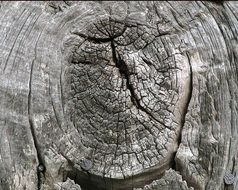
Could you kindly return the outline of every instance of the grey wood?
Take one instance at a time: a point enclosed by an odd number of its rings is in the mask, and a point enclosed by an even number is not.
[[[237,41],[238,31],[238,2],[234,1],[213,2],[209,1],[93,1],[37,1],[25,2],[21,1],[11,2],[1,2],[0,13],[0,144],[0,190],[64,190],[68,189],[83,190],[210,190],[238,189],[237,181],[238,137],[238,45]]]

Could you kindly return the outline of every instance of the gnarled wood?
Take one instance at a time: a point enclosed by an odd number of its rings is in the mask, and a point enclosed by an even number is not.
[[[237,189],[237,133],[238,119],[237,110],[238,90],[237,86],[238,76],[237,66],[238,52],[237,36],[238,26],[237,16],[238,2],[199,2],[195,1],[171,2],[58,2],[45,2],[2,2],[0,13],[0,46],[1,52],[0,79],[0,128],[1,132],[0,155],[0,190],[21,189],[37,190],[66,189],[100,190],[159,189],[209,190],[218,189]]]

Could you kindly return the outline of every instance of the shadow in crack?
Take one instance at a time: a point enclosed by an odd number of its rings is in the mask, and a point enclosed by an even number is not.
[[[166,164],[165,164],[163,169],[160,168],[159,170],[155,168],[151,169],[148,171],[135,175],[129,176],[123,179],[118,179],[99,176],[91,174],[89,171],[80,170],[74,167],[73,168],[72,170],[67,172],[65,176],[65,181],[68,177],[69,178],[75,182],[76,184],[80,185],[83,190],[132,190],[135,188],[139,188],[151,183],[155,180],[163,177],[165,173],[164,171],[169,168],[171,168],[171,166],[170,165],[167,169]]]

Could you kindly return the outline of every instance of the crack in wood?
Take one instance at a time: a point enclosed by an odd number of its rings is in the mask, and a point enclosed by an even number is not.
[[[119,37],[122,36],[125,31],[126,31],[127,27],[125,25],[123,29],[120,33],[119,33],[112,36],[111,35],[107,38],[102,38],[89,36],[84,34],[80,32],[70,32],[73,34],[83,38],[94,43],[98,44],[112,42],[114,39]]]
[[[131,102],[135,105],[137,109],[142,110],[140,111],[144,112],[151,118],[162,125],[162,126],[171,130],[172,128],[166,125],[155,117],[145,108],[140,104],[140,100],[137,98],[133,87],[130,81],[130,80],[129,76],[133,73],[130,73],[129,69],[126,63],[122,60],[120,55],[116,52],[116,48],[113,41],[111,41],[111,45],[113,61],[115,62],[117,68],[118,68],[121,75],[123,77],[126,79],[126,85],[128,90],[130,91],[131,95]]]
[[[191,101],[193,90],[193,72],[190,57],[188,53],[189,52],[186,52],[186,56],[188,60],[189,67],[190,73],[189,78],[190,76],[189,83],[189,92],[186,103],[184,109],[182,113],[181,126],[180,133],[178,139],[178,147],[175,153],[174,152],[174,157],[172,161],[173,161],[172,166],[171,168],[178,172],[182,176],[183,180],[187,182],[188,186],[190,184],[184,179],[182,174],[179,170],[176,163],[176,155],[179,147],[181,143],[182,137],[182,131],[186,121],[186,116],[188,113],[188,109]],[[191,185],[190,187],[192,187]]]
[[[46,169],[43,163],[43,159],[40,153],[40,149],[37,138],[35,133],[35,129],[33,120],[32,111],[32,79],[33,75],[34,63],[35,60],[33,60],[31,66],[30,74],[29,85],[28,102],[28,116],[30,128],[31,134],[32,134],[33,142],[36,152],[36,154],[38,161],[39,164],[36,169],[37,171],[37,186],[38,190],[40,190],[42,185],[42,179],[44,176],[44,174]]]

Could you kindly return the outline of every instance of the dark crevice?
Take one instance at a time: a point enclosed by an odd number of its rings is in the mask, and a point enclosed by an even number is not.
[[[80,185],[80,187],[84,190],[111,190],[112,188],[115,190],[131,190],[134,188],[142,188],[146,185],[150,184],[155,180],[161,179],[164,175],[165,173],[164,171],[169,169],[171,166],[166,164],[161,166],[161,168],[151,168],[151,170],[146,172],[130,176],[125,177],[124,179],[120,179],[110,178],[103,176],[91,174],[90,171],[85,171],[81,169],[80,169],[73,164],[69,163],[71,165],[72,169],[64,172],[64,180],[65,182],[68,178],[74,181],[74,183]]]
[[[83,38],[87,40],[97,44],[104,43],[112,42],[115,38],[120,37],[125,31],[127,27],[125,26],[121,32],[116,34],[112,36],[108,36],[107,38],[102,38],[89,36],[79,32],[72,32],[72,34],[74,34]]]
[[[173,158],[171,162],[171,168],[176,171],[179,171],[175,168],[177,168],[176,165],[175,156],[176,158],[177,150],[175,153],[174,152],[172,156]]]
[[[224,1],[225,0],[207,0],[213,3],[215,3],[219,5],[223,5]]]
[[[32,90],[31,92],[32,86],[33,69],[34,67],[34,59],[31,66],[31,67],[29,83],[28,103],[28,117],[29,121],[30,129],[32,135],[34,146],[36,151],[36,155],[38,160],[38,164],[39,164],[36,169],[37,171],[37,176],[38,180],[37,185],[37,189],[40,190],[41,188],[42,183],[42,179],[44,176],[45,171],[45,167],[43,163],[43,159],[40,153],[40,149],[35,132],[35,129],[32,114]]]

